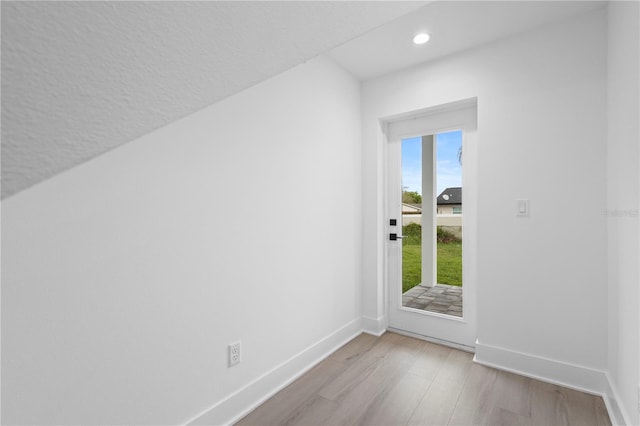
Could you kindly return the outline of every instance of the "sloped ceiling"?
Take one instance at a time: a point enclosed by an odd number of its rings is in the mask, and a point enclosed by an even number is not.
[[[299,64],[399,16],[423,6],[426,2],[375,1],[371,2],[289,2],[252,1],[247,2],[8,2],[2,1],[2,88],[2,198],[8,197],[39,182]]]

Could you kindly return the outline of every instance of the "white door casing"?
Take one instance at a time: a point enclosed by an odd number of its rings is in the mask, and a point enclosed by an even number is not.
[[[477,229],[477,99],[473,98],[409,113],[380,120],[384,138],[385,178],[385,248],[386,252],[385,267],[386,311],[389,329],[402,332],[468,350],[474,351],[476,336],[476,317],[477,267],[476,263]],[[423,164],[433,163],[434,138],[428,136],[452,130],[462,130],[463,146],[463,231],[463,285],[464,297],[462,318],[409,308],[402,306],[402,240],[389,241],[389,233],[402,233],[402,210],[401,139],[410,137],[423,136]],[[435,275],[435,242],[434,227],[423,227],[423,279],[428,286]],[[435,179],[432,167],[423,166],[423,192],[427,188],[435,189]],[[435,220],[435,203],[426,202],[423,208],[423,220],[430,221]],[[389,226],[389,219],[398,219],[398,226]]]

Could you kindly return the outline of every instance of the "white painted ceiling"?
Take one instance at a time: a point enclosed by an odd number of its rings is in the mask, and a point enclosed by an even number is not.
[[[420,7],[427,2],[370,1],[268,2],[264,1],[230,2],[1,2],[2,93],[2,199],[41,181],[299,64],[397,17]]]
[[[414,65],[466,50],[539,27],[605,6],[606,2],[588,0],[586,1],[443,1],[433,2],[412,13],[408,14],[334,49],[329,55],[344,67],[362,80],[373,78]],[[427,44],[418,46],[412,43],[413,36],[420,32],[427,32],[432,37]]]
[[[363,1],[131,2],[2,2],[2,199],[37,183],[325,52],[353,74],[365,80],[507,37],[603,6],[604,1],[441,1],[435,2]],[[414,46],[410,40],[417,31],[428,31],[433,38],[424,46]]]

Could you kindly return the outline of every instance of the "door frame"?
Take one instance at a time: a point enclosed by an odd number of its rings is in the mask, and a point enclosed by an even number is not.
[[[383,138],[383,207],[384,233],[383,289],[384,308],[387,329],[469,351],[475,351],[477,323],[476,301],[477,289],[477,154],[478,149],[477,130],[477,97],[459,101],[385,118],[379,120]],[[389,161],[397,159],[399,147],[395,145],[396,153],[390,151],[392,144],[399,144],[401,139],[417,136],[432,135],[462,128],[463,134],[463,234],[463,282],[464,294],[463,317],[461,318],[403,307],[401,297],[394,296],[394,291],[401,293],[401,271],[396,270],[399,260],[390,261],[390,257],[401,251],[401,242],[389,241],[388,236],[390,232],[401,233],[401,211],[391,211],[389,195],[390,175],[392,168]],[[389,225],[389,218],[399,219],[399,226],[393,227]],[[396,274],[396,280],[400,280],[394,288],[392,284],[392,274]],[[395,181],[401,170],[395,170]]]

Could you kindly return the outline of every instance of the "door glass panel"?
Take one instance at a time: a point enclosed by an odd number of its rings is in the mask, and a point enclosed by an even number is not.
[[[453,131],[434,135],[402,139],[402,236],[402,307],[461,317],[463,309],[462,278],[462,131]]]
[[[422,137],[401,140],[402,146],[402,233],[404,237],[402,241],[402,289],[403,295],[411,289],[421,284],[422,280],[422,233],[421,229],[422,207]],[[405,305],[403,296],[403,306]]]

